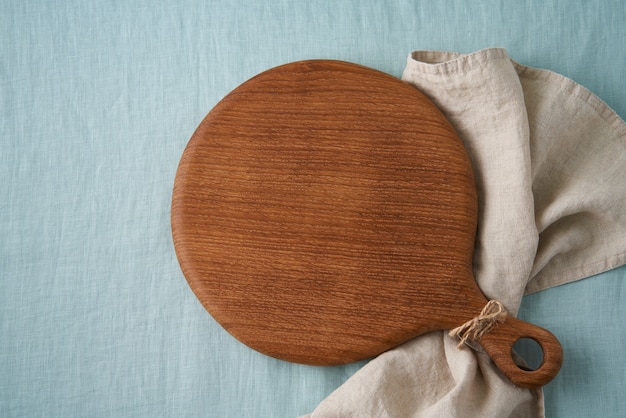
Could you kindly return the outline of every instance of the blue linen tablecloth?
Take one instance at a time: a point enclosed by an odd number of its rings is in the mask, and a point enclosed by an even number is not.
[[[169,208],[175,171],[185,144],[203,117],[225,94],[250,77],[273,66],[300,59],[331,58],[363,64],[400,77],[410,50],[435,49],[465,52],[501,45],[518,62],[559,72],[593,91],[622,117],[626,117],[626,5],[623,1],[429,2],[401,1],[186,1],[28,2],[7,0],[0,5],[0,416],[131,416],[290,417],[307,413],[364,364],[325,368],[289,364],[258,354],[234,340],[203,309],[182,277],[173,249],[169,225]],[[626,266],[601,275],[527,296],[522,303],[521,317],[553,331],[564,345],[565,361],[560,375],[544,389],[548,417],[626,416],[626,363],[624,356],[626,305]]]

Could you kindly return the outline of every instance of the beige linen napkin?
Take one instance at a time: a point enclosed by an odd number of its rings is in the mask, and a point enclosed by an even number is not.
[[[479,219],[474,261],[475,278],[486,296],[501,301],[512,315],[516,314],[523,295],[593,275],[626,264],[626,124],[601,100],[573,81],[552,72],[526,67],[513,62],[504,49],[488,49],[466,55],[431,51],[416,51],[410,55],[402,78],[428,95],[442,110],[457,130],[469,153],[475,171],[479,201]],[[486,354],[466,348],[458,349],[456,341],[441,331],[423,335],[373,359],[319,405],[308,417],[528,417],[544,415],[542,391],[521,389],[511,384],[495,367]]]

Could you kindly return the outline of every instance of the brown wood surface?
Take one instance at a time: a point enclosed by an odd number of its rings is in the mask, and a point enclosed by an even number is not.
[[[288,361],[320,365],[342,364],[371,357],[427,331],[453,328],[479,314],[486,301],[472,276],[472,259],[477,213],[476,195],[471,165],[461,141],[440,111],[418,90],[387,74],[345,62],[317,60],[292,63],[262,73],[233,90],[203,120],[184,151],[175,180],[172,207],[172,229],[176,252],[187,282],[206,309],[233,336],[258,351]]]

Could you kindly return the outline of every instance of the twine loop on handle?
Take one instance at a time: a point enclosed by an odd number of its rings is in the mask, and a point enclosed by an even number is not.
[[[485,334],[489,332],[493,327],[505,320],[507,313],[503,305],[498,300],[490,300],[484,307],[478,316],[451,330],[449,333],[451,337],[460,339],[458,346],[459,349],[464,345],[478,340]]]

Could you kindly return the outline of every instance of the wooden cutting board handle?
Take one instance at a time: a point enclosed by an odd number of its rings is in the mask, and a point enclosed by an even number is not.
[[[482,336],[479,341],[496,365],[509,380],[520,387],[529,388],[541,387],[554,378],[562,365],[563,357],[562,347],[556,337],[550,331],[508,315],[503,322]],[[513,345],[522,338],[529,338],[537,342],[543,351],[543,362],[536,370],[525,370],[515,363],[513,357]]]

